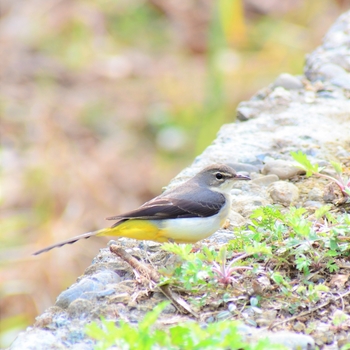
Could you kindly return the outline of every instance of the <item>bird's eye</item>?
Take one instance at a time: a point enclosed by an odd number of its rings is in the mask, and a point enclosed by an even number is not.
[[[223,177],[222,173],[218,172],[219,173],[216,173],[215,177],[216,175],[216,179],[220,180],[224,178]]]

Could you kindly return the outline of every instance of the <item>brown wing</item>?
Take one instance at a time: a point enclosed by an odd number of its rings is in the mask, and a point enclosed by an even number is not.
[[[179,198],[157,197],[154,199],[146,203],[137,209],[127,213],[120,215],[107,218],[109,220],[134,219],[141,219],[150,220],[182,218],[199,217],[208,217],[217,214],[225,203],[225,197],[221,194],[215,193],[213,201],[198,201]]]

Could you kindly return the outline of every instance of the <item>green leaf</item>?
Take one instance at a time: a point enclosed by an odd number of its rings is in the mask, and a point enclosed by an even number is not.
[[[315,286],[315,290],[318,291],[329,292],[330,288],[323,284],[319,284]]]
[[[312,165],[310,161],[307,157],[302,151],[297,151],[299,152],[292,152],[290,153],[294,160],[297,161],[306,172],[306,176],[308,177],[312,175],[314,173],[319,173],[318,164]]]
[[[273,274],[272,272],[271,279],[278,285],[282,285],[288,287],[290,287],[289,283],[286,280],[284,276],[283,276],[278,272],[274,272]]]
[[[295,262],[296,262],[296,268],[301,271],[303,271],[305,275],[308,275],[309,273],[309,267],[311,263],[311,260],[305,256],[303,254],[302,256],[298,257]]]
[[[329,214],[329,210],[330,210],[332,206],[328,204],[329,205],[325,205],[321,207],[315,211],[315,216],[318,220],[319,219]]]
[[[335,162],[331,161],[330,162],[331,164],[337,173],[337,174],[341,175],[343,173],[342,164],[340,163]]]
[[[193,326],[189,327],[185,327],[180,325],[176,325],[178,326],[171,327],[170,330],[171,343],[174,345],[180,346],[184,349],[193,347],[193,340],[191,336],[191,332],[193,332]]]
[[[173,253],[180,256],[183,260],[189,261],[193,261],[196,257],[197,256],[195,253],[191,253],[193,245],[189,244],[181,244],[181,245],[174,243],[164,243],[161,248],[166,251]]]
[[[149,329],[156,321],[161,313],[168,304],[169,306],[169,302],[165,301],[157,305],[152,311],[147,313],[144,318],[139,324],[139,328],[141,331],[145,330],[149,330]]]
[[[100,327],[97,322],[92,322],[86,326],[86,334],[95,339],[100,340],[105,338],[105,331],[101,328]]]
[[[204,244],[202,248],[202,253],[199,254],[199,258],[206,261],[210,262],[214,261],[216,256],[217,256],[217,253],[213,247],[209,247],[205,245]]]

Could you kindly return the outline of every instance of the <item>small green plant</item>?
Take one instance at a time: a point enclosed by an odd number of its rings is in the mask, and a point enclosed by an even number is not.
[[[185,261],[180,265],[175,267],[171,274],[173,277],[166,277],[162,279],[162,283],[170,283],[178,285],[193,293],[206,289],[217,288],[217,282],[226,287],[234,282],[233,274],[239,270],[254,270],[249,266],[238,265],[238,261],[242,260],[247,257],[256,254],[267,254],[269,251],[264,243],[258,244],[254,247],[247,247],[247,252],[241,254],[232,260],[229,246],[222,246],[219,251],[203,246],[201,252],[192,253],[192,245],[179,245],[171,243],[165,243],[161,248],[180,256]],[[166,276],[165,272],[163,275]]]
[[[233,266],[234,263],[243,258],[249,256],[246,254],[244,254],[235,259],[234,259],[227,265],[226,266],[227,257],[226,259],[227,251],[225,246],[220,249],[219,253],[220,261],[221,259],[221,264],[214,262],[213,263],[212,271],[214,272],[217,278],[218,282],[226,286],[233,283],[234,282],[233,273],[238,270],[252,270],[252,267],[246,266]]]
[[[248,296],[250,296],[250,307],[255,299],[262,308],[271,301],[280,303],[282,308],[293,314],[297,314],[299,310],[316,304],[325,293],[329,293],[328,288],[313,279],[314,274],[323,271],[333,273],[340,269],[340,261],[350,256],[350,241],[349,236],[350,214],[330,212],[331,206],[326,205],[311,213],[304,208],[285,208],[274,206],[260,207],[252,213],[249,225],[235,229],[232,240],[218,249],[215,245],[207,246],[203,245],[200,251],[194,251],[193,245],[178,245],[170,243],[164,244],[163,249],[178,255],[181,259],[177,266],[171,266],[167,271],[162,271],[162,282],[175,286],[188,295],[187,299],[198,311],[216,305],[219,312],[216,319],[233,318],[237,315],[227,310],[227,304],[233,302],[241,311],[249,307]],[[265,277],[268,282],[260,282],[260,277]],[[243,298],[236,298],[237,291]],[[278,296],[270,291],[279,291]]]
[[[167,271],[163,272],[163,276],[161,282],[162,284],[169,283],[179,286],[189,292],[195,294],[201,291],[206,287],[208,287],[208,281],[213,275],[212,269],[205,261],[213,259],[213,253],[207,248],[203,253],[197,252],[192,252],[192,245],[179,245],[172,243],[165,243],[162,247],[163,250],[176,254],[182,258],[183,262],[177,266],[170,272]]]
[[[305,285],[301,285],[296,289],[296,293],[298,294],[301,299],[306,301],[309,303],[315,303],[321,299],[322,293],[326,293],[329,292],[329,288],[326,286],[322,284],[318,284],[316,285],[311,283],[306,286]]]
[[[312,175],[316,175],[320,177],[326,178],[337,184],[343,194],[349,201],[350,195],[350,178],[343,174],[343,169],[342,164],[332,161],[330,162],[332,166],[336,173],[335,177],[321,173],[322,169],[323,168],[319,168],[318,164],[312,164],[305,154],[301,151],[296,152],[291,152],[291,155],[295,161],[297,161],[300,165],[306,172],[306,176],[308,177]]]
[[[162,248],[163,249],[178,255],[184,260],[176,266],[169,269],[160,271],[162,275],[161,284],[171,284],[190,294],[188,299],[193,306],[199,309],[208,304],[214,302],[219,305],[222,303],[225,304],[225,292],[229,286],[233,287],[234,282],[236,281],[234,275],[242,276],[242,271],[252,271],[253,274],[257,274],[260,269],[250,266],[246,266],[247,262],[242,260],[254,255],[262,254],[263,249],[259,247],[251,247],[249,253],[243,253],[234,257],[228,245],[223,246],[217,251],[212,247],[203,246],[201,251],[196,252],[192,252],[192,245],[184,245],[180,246],[172,243],[165,243]],[[260,245],[265,246],[262,242]]]
[[[292,291],[293,289],[288,277],[283,276],[280,272],[276,271],[276,272],[271,273],[270,277],[272,281],[274,281],[280,288],[282,292],[285,296],[289,297],[292,295]]]
[[[350,219],[349,213],[336,216],[329,213],[329,206],[325,206],[318,209],[315,213],[317,220],[309,220],[307,211],[303,208],[295,208],[291,207],[287,212],[283,213],[276,207],[267,206],[259,208],[251,214],[252,222],[244,231],[245,241],[245,251],[248,252],[256,245],[267,244],[270,251],[270,255],[282,264],[288,260],[295,262],[295,267],[306,275],[310,274],[310,269],[318,269],[322,266],[327,267],[331,273],[338,268],[333,259],[347,253],[349,249],[348,234]]]
[[[96,321],[86,326],[86,333],[92,338],[99,340],[95,348],[97,350],[104,350],[109,348],[113,345],[117,345],[122,349],[131,349],[129,350],[143,349],[147,350],[152,349],[153,345],[158,344],[164,346],[165,339],[159,331],[151,329],[161,313],[168,303],[165,302],[158,305],[150,312],[146,314],[143,320],[139,322],[137,329],[126,322],[120,321],[118,326],[112,321],[102,320],[101,327]]]
[[[341,325],[345,324],[350,321],[350,316],[342,311],[337,309],[332,318],[332,321],[333,325],[337,327]]]
[[[166,251],[171,252],[181,257],[183,260],[188,261],[193,261],[197,258],[198,254],[192,251],[193,247],[191,244],[182,244],[180,245],[172,243],[165,243],[162,245],[162,249]]]
[[[118,349],[133,350],[141,349],[146,350],[210,350],[214,349],[221,350],[229,349],[258,350],[281,350],[286,349],[283,345],[271,344],[267,339],[263,339],[253,344],[249,344],[244,341],[238,329],[239,324],[237,322],[226,320],[214,323],[209,323],[205,327],[196,322],[188,322],[171,327],[167,329],[156,329],[155,324],[161,313],[168,303],[164,302],[155,307],[153,310],[146,314],[143,320],[139,322],[138,326],[134,327],[123,321],[119,321],[118,325],[113,321],[102,320],[100,324],[96,321],[86,326],[86,334],[97,341],[95,348],[97,350],[106,350],[113,346],[117,346]]]

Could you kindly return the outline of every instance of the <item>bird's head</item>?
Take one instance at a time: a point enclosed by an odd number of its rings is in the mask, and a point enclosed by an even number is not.
[[[196,180],[200,186],[205,186],[214,191],[223,192],[228,192],[232,189],[234,181],[239,180],[250,180],[250,177],[248,176],[236,173],[236,171],[230,167],[224,164],[214,164],[207,167],[202,170],[195,176]]]

